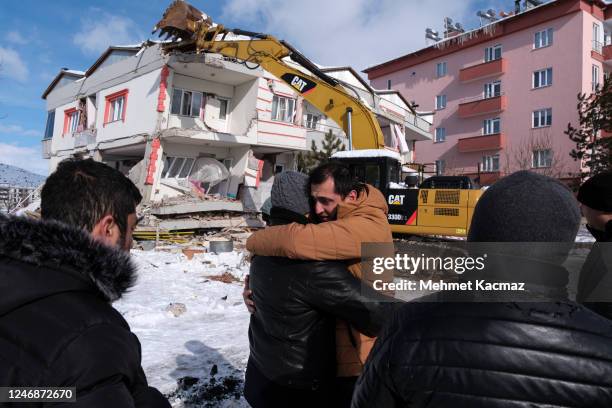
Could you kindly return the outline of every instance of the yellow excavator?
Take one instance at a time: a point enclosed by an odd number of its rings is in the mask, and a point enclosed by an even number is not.
[[[166,10],[162,18],[156,25],[153,32],[158,32],[168,40],[162,45],[165,52],[190,52],[219,54],[251,66],[260,66],[284,82],[343,129],[349,140],[349,150],[360,151],[356,154],[343,152],[333,157],[347,164],[356,178],[374,185],[383,192],[389,205],[389,222],[395,234],[466,236],[474,207],[481,194],[480,190],[473,188],[469,179],[437,177],[433,180],[425,180],[426,188],[414,188],[414,182],[400,181],[401,165],[397,158],[385,148],[383,133],[374,112],[362,102],[356,92],[323,72],[314,64],[288,43],[269,35],[237,29],[228,29],[220,24],[215,24],[209,16],[182,0],[176,0]],[[287,59],[303,68],[306,72],[293,67]]]

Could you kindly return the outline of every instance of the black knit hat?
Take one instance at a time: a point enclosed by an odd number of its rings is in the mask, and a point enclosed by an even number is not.
[[[271,192],[271,201],[272,207],[278,207],[303,215],[308,213],[310,209],[309,200],[307,193],[308,182],[308,178],[305,174],[294,171],[285,171],[275,176]]]
[[[573,195],[566,186],[554,179],[528,171],[519,171],[502,179],[489,188],[479,200],[475,208],[469,232],[468,240],[475,242],[574,242],[580,223],[580,213],[578,205]]]
[[[608,213],[612,213],[612,172],[604,172],[596,175],[587,180],[580,188],[577,197],[579,202],[595,210],[602,211]]]

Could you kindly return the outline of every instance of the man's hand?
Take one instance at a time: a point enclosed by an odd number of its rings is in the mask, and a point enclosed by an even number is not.
[[[249,312],[249,313],[254,314],[256,310],[255,303],[253,299],[253,293],[249,286],[249,275],[246,275],[245,280],[245,284],[243,292],[243,299],[246,306]]]

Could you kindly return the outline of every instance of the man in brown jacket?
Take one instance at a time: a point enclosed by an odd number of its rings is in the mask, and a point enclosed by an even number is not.
[[[361,243],[382,242],[393,242],[391,231],[387,219],[388,208],[383,194],[372,186],[354,182],[347,167],[339,163],[331,162],[319,166],[311,172],[309,182],[312,205],[311,217],[321,223],[304,225],[295,223],[282,226],[271,227],[254,233],[247,241],[247,249],[256,255],[286,257],[291,259],[316,260],[345,260],[351,273],[360,279],[364,278],[361,269]],[[336,330],[337,358],[338,369],[337,406],[349,406],[355,381],[360,374],[375,340],[358,332],[342,321],[338,321]]]

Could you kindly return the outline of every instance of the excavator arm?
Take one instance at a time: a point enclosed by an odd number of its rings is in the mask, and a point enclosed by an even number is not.
[[[178,0],[171,4],[155,27],[154,32],[158,30],[173,40],[162,47],[168,52],[174,50],[199,53],[204,52],[218,54],[241,61],[248,65],[260,65],[266,70],[289,85],[299,94],[342,128],[352,142],[352,149],[384,149],[384,140],[380,126],[372,111],[356,96],[352,95],[336,80],[327,75],[290,45],[269,35],[236,29],[230,30],[221,25],[215,25],[209,17],[182,0]],[[291,66],[283,60],[288,57],[311,73],[307,74]]]

